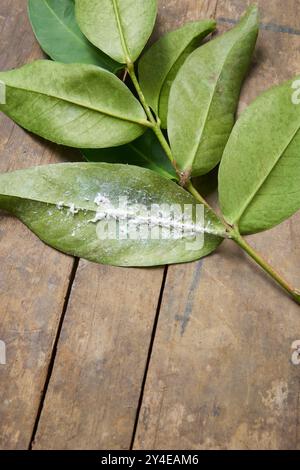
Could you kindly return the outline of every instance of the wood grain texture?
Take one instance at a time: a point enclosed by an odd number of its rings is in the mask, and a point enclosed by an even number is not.
[[[0,449],[23,449],[28,447],[39,406],[40,400],[46,377],[53,344],[62,311],[73,262],[72,258],[62,255],[43,244],[18,221],[4,214],[0,214],[0,339],[6,343],[7,365],[0,365]],[[22,0],[12,0],[0,2],[0,69],[3,70],[19,66],[42,55],[28,23],[26,12],[26,3]],[[2,114],[0,118],[0,171],[4,172],[36,165],[65,160],[68,155],[61,149],[36,138],[25,132]]]
[[[215,17],[217,2],[217,0],[186,0],[182,1],[174,0],[159,0],[158,5],[159,5],[158,16],[154,36],[157,35],[161,36],[164,33],[178,28],[189,21],[196,21],[200,19],[206,19]]]
[[[228,240],[214,255],[197,263],[169,268],[142,404],[134,447],[136,449],[300,449],[299,413],[299,368],[291,363],[291,343],[300,336],[300,309],[235,246]],[[240,111],[264,89],[298,73],[300,42],[300,35],[274,32],[265,29],[261,31],[252,70],[243,90],[240,106]],[[250,238],[251,243],[261,252],[295,285],[300,285],[300,214],[271,231]],[[300,3],[292,0],[287,2],[260,0],[259,4],[263,23],[273,23],[296,27],[295,14]],[[219,0],[215,16],[236,20],[250,1]],[[179,10],[182,2],[169,2]],[[227,29],[229,25],[223,22],[219,30]]]
[[[128,449],[130,445],[136,414],[151,335],[162,281],[162,269],[129,269],[101,266],[82,261],[78,269],[60,339],[54,368],[33,449]]]

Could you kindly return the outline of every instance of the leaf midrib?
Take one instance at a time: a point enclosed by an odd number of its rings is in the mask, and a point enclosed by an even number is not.
[[[163,80],[157,100],[157,104],[158,114],[160,114],[161,100],[162,94],[164,89],[166,85],[167,80],[173,69],[174,69],[181,58],[181,57],[186,51],[188,49],[195,38],[194,36],[194,38],[190,40],[187,46],[183,49],[181,51],[169,69]]]
[[[123,29],[122,24],[119,8],[117,1],[118,0],[111,0],[112,2],[115,15],[120,36],[122,48],[124,53],[124,57],[125,63],[132,60],[131,59],[128,47]]]
[[[101,51],[96,49],[85,37],[81,32],[78,27],[78,34],[66,25],[58,15],[51,7],[48,2],[50,0],[44,0],[44,3],[51,13],[54,18],[56,18],[66,31],[72,35],[80,44],[84,48],[84,52],[94,58],[95,61],[97,61],[97,65],[102,68],[104,67],[101,62],[105,63],[109,71],[112,71],[112,73],[116,73],[121,67],[121,63],[118,70],[118,65],[116,62],[114,68],[112,67],[108,57]],[[51,52],[46,45],[41,47],[52,59],[56,60]],[[32,25],[35,35],[36,35],[34,27]],[[99,55],[100,51],[103,54]],[[39,41],[39,38],[36,39]]]
[[[7,87],[12,88],[17,90],[26,91],[59,100],[87,109],[91,111],[106,115],[113,118],[125,121],[144,126],[149,127],[147,121],[142,119],[140,120],[130,119],[126,117],[122,116],[100,109],[98,109],[90,105],[83,104],[75,100],[73,101],[69,100],[65,98],[62,98],[53,94],[48,94],[44,92],[33,90],[26,88],[9,84],[8,83]]]
[[[18,196],[11,194],[6,194],[0,193],[0,198],[4,197],[21,200],[22,201],[31,202],[45,205],[48,207],[55,208],[59,211],[57,208],[58,202],[52,202],[46,201],[32,197],[28,197]],[[204,227],[203,232],[204,234],[208,234],[214,237],[220,238],[224,238],[224,234],[218,231],[216,226],[214,230],[208,230],[208,228]],[[81,206],[74,203],[76,210],[85,212],[85,216],[87,213],[91,213],[96,216],[98,211],[99,211],[99,207],[92,209],[84,207],[79,207]],[[70,209],[70,204],[64,203],[60,206],[65,209]],[[8,212],[15,214],[13,210],[9,210]],[[22,215],[18,216],[18,218],[22,219]],[[77,213],[73,215],[76,217]],[[1,203],[0,206],[1,208]],[[3,209],[6,210],[8,209]]]
[[[157,105],[158,112],[160,113],[160,106],[162,94],[169,76],[180,60],[183,54],[185,54],[188,49],[190,48],[192,43],[197,40],[197,36],[198,37],[206,34],[204,33],[209,29],[208,25],[207,28],[201,31],[200,33],[198,32],[191,38],[190,38],[188,43],[181,51],[177,56],[176,60],[173,63],[169,69],[164,79],[158,96]],[[197,49],[197,47],[194,48]]]
[[[283,148],[283,149],[275,160],[269,171],[267,173],[258,184],[256,188],[246,201],[241,210],[239,215],[232,222],[238,224],[247,209],[255,197],[275,168],[285,153],[287,149],[292,142],[294,138],[299,131],[300,126],[298,125],[297,129],[295,130],[290,138]]]
[[[51,8],[48,2],[48,0],[44,0],[44,1],[46,5],[49,10],[58,21],[64,28],[67,31],[74,36],[77,40],[79,42],[83,45],[86,46],[87,44],[83,37],[80,36],[75,33],[72,29],[68,28],[66,24],[65,24],[54,10],[54,9]]]
[[[23,201],[27,201],[39,203],[55,207],[55,209],[60,201],[55,202],[49,201],[44,200],[29,196],[19,196],[12,194],[5,194],[0,192],[0,197],[4,197],[13,198]],[[97,212],[97,208],[93,209],[85,207],[80,207],[80,205],[76,204],[75,203],[75,208],[79,210],[80,211],[84,211],[91,212],[96,214]],[[62,203],[64,204],[61,204],[61,207],[66,209],[70,209],[70,204],[66,203]]]
[[[219,83],[222,72],[227,61],[230,55],[236,44],[235,40],[229,49],[223,62],[221,68],[214,86],[213,87],[211,97],[207,111],[205,115],[205,119],[203,120],[203,124],[200,132],[199,133],[199,140],[196,147],[196,150],[192,159],[191,163],[186,165],[183,169],[191,168],[195,160],[199,150],[202,141],[202,137],[204,130],[206,126],[207,120],[211,110],[212,104],[214,100],[215,92]]]

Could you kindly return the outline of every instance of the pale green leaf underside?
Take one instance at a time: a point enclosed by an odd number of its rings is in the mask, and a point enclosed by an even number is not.
[[[0,80],[6,84],[6,104],[0,104],[0,109],[25,129],[54,142],[74,147],[91,148],[100,148],[121,145],[135,139],[145,131],[147,123],[145,114],[140,104],[124,84],[113,74],[93,65],[75,64],[64,64],[45,60],[33,62],[19,69],[0,73]]]
[[[220,160],[225,146],[233,126],[241,86],[249,66],[256,41],[258,30],[258,17],[257,6],[252,6],[247,12],[238,25],[228,32],[204,45],[192,53],[182,66],[172,86],[169,100],[168,121],[168,130],[173,153],[178,166],[184,172],[191,172],[192,176],[198,176],[206,173],[216,166]]]
[[[210,233],[205,233],[205,243],[202,249],[195,250],[195,246],[187,244],[187,239],[175,240],[170,239],[146,240],[100,240],[97,236],[97,224],[93,221],[99,210],[104,212],[105,206],[101,203],[97,205],[94,201],[99,195],[117,206],[120,197],[127,197],[128,205],[137,204],[196,204],[195,199],[176,184],[151,171],[133,166],[101,163],[75,163],[44,166],[0,175],[0,208],[12,213],[22,221],[41,239],[53,247],[68,254],[85,258],[99,263],[124,266],[144,266],[191,261],[206,255],[213,251],[221,242],[220,234],[222,229],[212,213],[206,211],[205,223],[210,226]]]
[[[300,104],[293,104],[292,97],[296,91],[292,86],[294,79],[273,88],[264,93],[249,106],[236,123],[224,152],[219,173],[219,193],[222,212],[229,223],[238,225],[241,233],[253,233],[268,229],[278,224],[289,217],[300,208]]]
[[[110,71],[116,73],[120,68],[120,64],[114,61],[109,57],[89,43],[78,27],[75,17],[75,5],[73,0],[28,0],[28,13],[31,24],[36,37],[44,52],[54,60],[65,63],[83,63],[97,65]]]
[[[76,17],[81,30],[90,41],[96,46],[119,63],[125,64],[129,59],[133,62],[138,58],[152,32],[154,26],[157,13],[157,0],[151,0],[75,0],[76,10]]]
[[[83,149],[82,153],[87,161],[97,162],[118,163],[135,165],[150,169],[169,179],[176,180],[178,179],[176,172],[162,148],[158,140],[153,131],[149,129],[140,137],[134,141],[122,146],[103,149]]]
[[[163,128],[167,128],[167,117],[168,103],[171,86],[179,70],[191,52],[197,48],[201,40],[215,29],[216,24],[214,20],[201,21],[189,23],[180,28],[165,35],[150,47],[148,51],[144,54],[139,62],[139,81],[147,102],[160,118]]]

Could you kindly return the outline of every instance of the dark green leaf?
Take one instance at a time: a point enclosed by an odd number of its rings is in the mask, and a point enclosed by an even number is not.
[[[153,29],[157,12],[157,0],[151,0],[76,0],[76,17],[79,25],[82,31],[89,40],[96,46],[119,63],[126,63],[130,61],[134,62],[139,56],[143,49]]]
[[[115,239],[99,239],[99,223],[105,219],[116,220],[116,227],[120,228],[124,207],[120,213],[119,198],[127,198],[128,210],[133,211],[130,221],[140,226],[140,214],[134,205],[138,204],[159,206],[163,212],[162,204],[178,204],[181,209],[185,203],[195,207],[196,201],[193,197],[176,184],[147,169],[124,165],[100,163],[75,163],[44,166],[0,175],[0,208],[12,213],[25,223],[35,234],[48,244],[64,252],[101,263],[124,266],[144,266],[191,261],[209,254],[220,244],[223,228],[212,213],[206,209],[204,229],[204,246],[196,248],[197,242],[188,238],[174,239],[170,238],[146,239],[121,239],[120,235]],[[160,226],[152,214],[150,221],[153,226]]]
[[[38,41],[45,53],[54,60],[65,63],[81,63],[97,65],[114,73],[120,70],[120,65],[88,42],[86,38],[81,32],[76,22],[75,15],[75,6],[73,0],[28,0],[28,12],[32,27]]]
[[[212,20],[194,22],[189,23],[180,28],[165,35],[152,45],[148,51],[144,54],[139,63],[139,78],[141,87],[148,103],[160,118],[163,128],[167,128],[167,119],[168,103],[171,86],[179,70],[189,55],[193,51],[198,47],[201,40],[215,29],[216,23]]]
[[[201,195],[204,197],[211,195],[216,193],[218,186],[218,172],[219,168],[218,166],[211,170],[210,172],[200,176],[193,179],[193,184]]]
[[[113,74],[93,65],[73,64],[62,64],[46,60],[33,62],[19,69],[0,73],[0,80],[6,84],[6,104],[0,104],[0,109],[15,121],[23,127],[51,141],[73,147],[98,148],[121,145],[135,139],[146,130],[147,123],[145,114],[140,104],[124,84]]]
[[[264,93],[249,106],[236,123],[224,152],[220,167],[219,178],[219,193],[222,212],[229,223],[238,225],[241,233],[253,233],[268,229],[278,224],[292,215],[300,208],[300,107],[299,100],[293,103],[293,96],[298,100],[300,83],[298,76],[298,81],[292,80],[271,89]],[[298,91],[292,86],[298,83]]]
[[[177,180],[177,176],[175,171],[162,148],[153,132],[149,130],[136,140],[123,146],[105,149],[84,149],[82,152],[87,161],[97,162],[118,163],[135,165],[153,170],[165,177],[170,179]]]
[[[168,130],[173,153],[178,166],[184,173],[198,176],[206,173],[216,166],[220,160],[234,123],[234,119],[241,86],[249,66],[253,50],[255,46],[258,30],[258,16],[257,7],[253,6],[247,12],[239,24],[230,31],[204,45],[192,53],[181,68],[172,86],[169,101],[168,124]]]

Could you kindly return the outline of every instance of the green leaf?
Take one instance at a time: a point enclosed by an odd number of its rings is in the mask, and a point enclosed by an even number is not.
[[[103,149],[83,149],[82,153],[87,161],[96,162],[101,162],[127,164],[135,165],[150,169],[169,179],[177,180],[178,178],[175,171],[162,148],[156,137],[152,131],[149,130],[140,137],[131,143],[118,147]]]
[[[237,122],[233,130],[224,152],[220,167],[219,178],[219,192],[221,208],[225,218],[229,223],[238,225],[241,233],[253,233],[268,229],[278,224],[292,215],[300,208],[300,104],[294,104],[292,100],[293,95],[299,93],[300,82],[295,79],[275,87],[262,94],[246,109]],[[294,91],[297,84],[298,90]]]
[[[171,86],[179,70],[189,55],[198,47],[201,40],[215,29],[216,23],[212,20],[189,23],[180,28],[165,35],[150,47],[148,51],[144,54],[139,62],[139,78],[141,87],[148,103],[159,117],[163,128],[167,128],[167,119],[168,103]]]
[[[0,208],[12,213],[22,221],[40,238],[48,244],[68,254],[79,256],[98,263],[126,266],[147,266],[190,261],[209,254],[220,244],[223,228],[212,213],[206,209],[205,216],[205,225],[204,246],[199,246],[190,238],[177,239],[157,237],[157,239],[125,239],[124,234],[114,239],[112,235],[107,239],[99,237],[99,224],[107,217],[109,221],[115,221],[117,228],[122,228],[124,209],[119,206],[119,198],[126,199],[130,215],[131,224],[136,223],[141,227],[141,214],[135,204],[144,204],[146,208],[159,206],[161,210],[165,210],[160,204],[178,204],[181,209],[186,203],[195,208],[196,201],[190,194],[174,183],[149,170],[132,166],[101,163],[68,163],[33,168],[0,175]],[[159,226],[152,212],[150,221],[154,228]]]
[[[198,176],[206,173],[216,166],[220,160],[234,123],[234,118],[242,83],[248,69],[258,33],[258,16],[257,7],[253,6],[247,12],[238,25],[228,32],[204,45],[192,53],[181,68],[172,86],[169,100],[168,123],[168,129],[172,150],[179,169],[187,175]]]
[[[89,40],[96,46],[118,62],[124,64],[129,61],[134,62],[139,56],[152,32],[154,26],[157,13],[157,0],[76,0],[75,4],[77,21],[82,31]]]
[[[193,184],[194,186],[202,196],[206,198],[208,196],[216,193],[218,186],[218,173],[219,167],[217,166],[212,170],[204,175],[202,175],[193,179]]]
[[[24,128],[54,142],[74,147],[91,148],[98,148],[121,145],[135,139],[146,130],[147,123],[145,114],[140,104],[124,84],[113,74],[93,65],[75,64],[63,64],[45,60],[26,65],[19,69],[0,73],[0,79],[6,86],[6,104],[0,104],[0,109]]]
[[[31,24],[36,37],[44,52],[54,60],[65,63],[81,63],[97,65],[114,73],[120,70],[120,65],[88,42],[86,38],[81,32],[76,22],[75,15],[75,6],[73,0],[28,0],[28,13]]]

